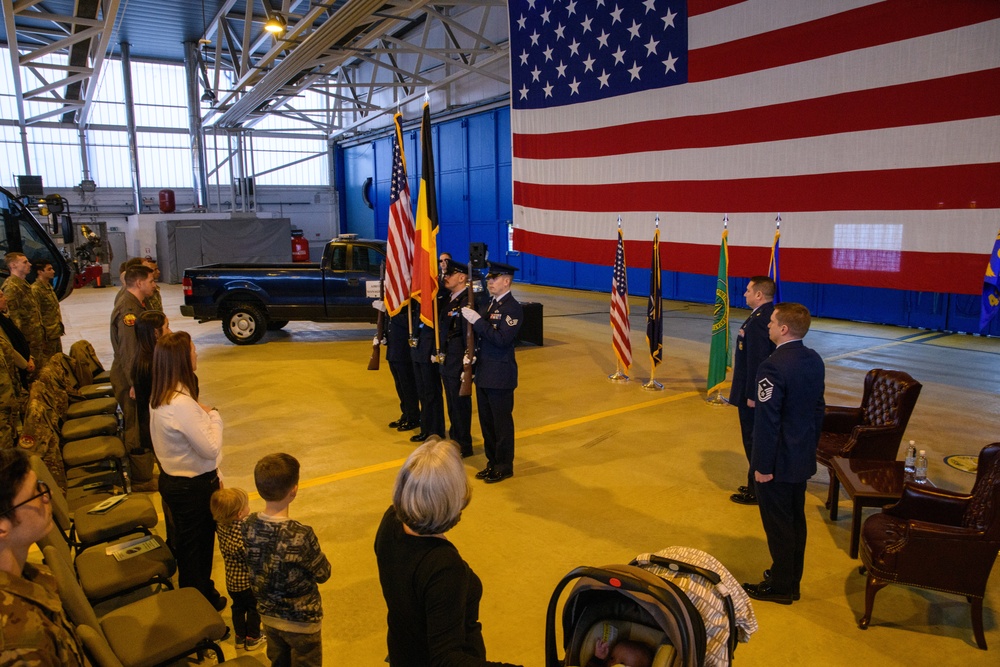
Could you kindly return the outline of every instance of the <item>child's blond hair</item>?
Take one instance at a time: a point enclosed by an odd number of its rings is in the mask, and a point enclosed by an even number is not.
[[[248,505],[248,495],[243,489],[232,487],[227,487],[218,490],[213,493],[210,500],[210,509],[214,519],[217,523],[226,524],[237,520],[243,508]]]

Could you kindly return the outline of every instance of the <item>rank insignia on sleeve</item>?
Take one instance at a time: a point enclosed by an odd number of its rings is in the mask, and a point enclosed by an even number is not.
[[[763,402],[767,402],[772,397],[773,393],[774,385],[769,379],[765,377],[758,382],[758,401]]]
[[[517,325],[518,321],[517,319],[512,318],[508,315],[505,320],[507,325],[511,327],[513,327]]]
[[[136,320],[136,316],[131,313],[124,315],[123,320],[124,324],[129,327],[134,327]]]

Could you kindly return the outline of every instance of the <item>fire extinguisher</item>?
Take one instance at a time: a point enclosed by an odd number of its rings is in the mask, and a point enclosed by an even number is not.
[[[292,258],[293,262],[310,262],[309,241],[304,238],[304,231],[296,229],[292,231],[291,245],[292,247]]]

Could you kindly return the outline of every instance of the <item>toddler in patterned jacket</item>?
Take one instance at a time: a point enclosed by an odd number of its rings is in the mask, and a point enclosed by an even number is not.
[[[266,640],[261,633],[261,620],[256,608],[256,601],[251,587],[250,576],[246,563],[246,552],[241,525],[249,513],[248,495],[244,490],[237,488],[223,488],[214,492],[210,501],[210,508],[216,523],[220,551],[224,559],[227,591],[232,601],[231,607],[236,647],[253,650],[263,645]]]

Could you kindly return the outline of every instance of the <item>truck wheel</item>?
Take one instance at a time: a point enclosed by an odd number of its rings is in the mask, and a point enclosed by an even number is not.
[[[277,331],[282,329],[288,324],[289,320],[269,320],[267,326],[267,331]]]
[[[236,345],[249,345],[257,342],[265,335],[268,325],[266,318],[259,307],[251,304],[239,304],[229,310],[228,315],[222,320],[222,328],[227,338]]]

